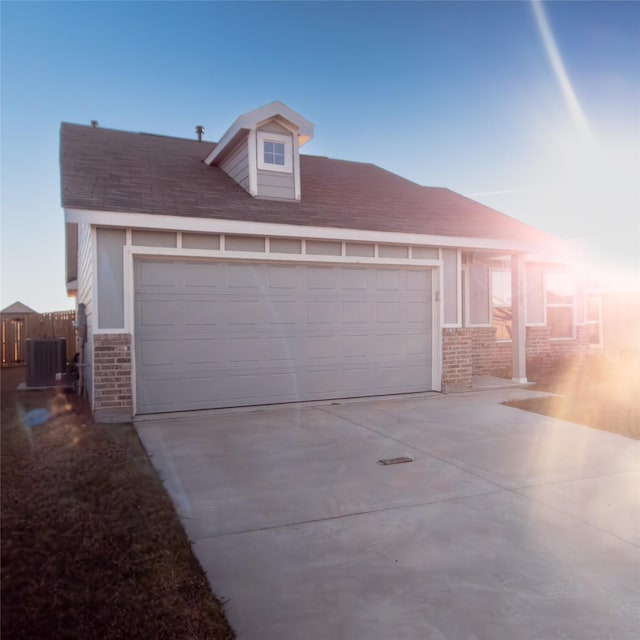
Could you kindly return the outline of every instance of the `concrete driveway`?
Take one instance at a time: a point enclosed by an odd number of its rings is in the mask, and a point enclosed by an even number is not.
[[[175,503],[214,591],[227,601],[225,607],[239,640],[397,640],[545,640],[553,638],[592,640],[640,638],[640,442],[500,405],[503,400],[535,395],[533,391],[512,389],[454,395],[438,395],[195,414],[137,423],[138,432]],[[376,460],[408,454],[416,459],[410,463],[383,467]]]

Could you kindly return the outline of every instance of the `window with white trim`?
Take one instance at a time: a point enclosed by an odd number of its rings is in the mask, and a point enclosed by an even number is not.
[[[492,324],[496,329],[496,340],[508,341],[512,339],[512,303],[511,272],[506,270],[492,270],[491,275]]]
[[[586,299],[586,322],[589,333],[589,343],[591,347],[603,347],[602,330],[602,300],[601,296],[588,296]]]
[[[257,148],[258,169],[288,173],[292,173],[292,138],[289,136],[267,132],[258,132],[257,139],[258,150]]]
[[[550,329],[550,339],[575,339],[574,329],[575,325],[575,287],[570,273],[565,271],[549,271],[546,276],[546,298],[547,324]]]

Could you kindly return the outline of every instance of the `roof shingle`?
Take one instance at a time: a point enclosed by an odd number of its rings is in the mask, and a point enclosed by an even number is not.
[[[253,198],[218,167],[206,165],[203,160],[215,145],[199,141],[62,123],[60,148],[62,205],[66,208],[153,214],[392,232],[400,232],[457,237],[492,239],[543,245],[558,241],[554,237],[445,188],[424,187],[371,164],[338,160],[323,157],[300,155],[302,200],[296,203]]]

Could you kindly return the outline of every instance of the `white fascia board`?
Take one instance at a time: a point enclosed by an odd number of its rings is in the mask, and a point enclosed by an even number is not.
[[[235,122],[225,133],[216,146],[206,157],[203,161],[208,165],[212,165],[215,159],[224,154],[222,153],[230,150],[230,146],[235,146],[236,141],[241,138],[243,134],[249,131],[246,127],[238,126],[237,127]]]
[[[286,224],[190,217],[128,212],[101,211],[71,208],[66,208],[65,213],[65,221],[70,222],[85,223],[97,226],[179,231],[206,233],[215,233],[300,238],[407,244],[468,249],[474,248],[516,252],[529,252],[538,248],[530,244],[483,238],[443,236],[401,232],[392,232],[330,227],[318,227]]]
[[[575,264],[575,262],[569,257],[558,254],[556,251],[546,253],[527,253],[524,258],[525,262],[564,265]]]
[[[314,125],[281,102],[275,101],[264,106],[239,116],[224,134],[214,149],[203,161],[210,166],[240,130],[244,129],[248,131],[255,130],[258,124],[273,118],[279,116],[292,123],[298,129],[298,143],[300,147],[313,137]]]

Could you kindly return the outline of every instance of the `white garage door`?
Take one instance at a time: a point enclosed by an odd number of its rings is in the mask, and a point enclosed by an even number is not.
[[[431,390],[432,319],[431,270],[423,268],[410,269],[389,267],[139,260],[135,261],[135,349],[137,413],[149,413],[375,395]]]

